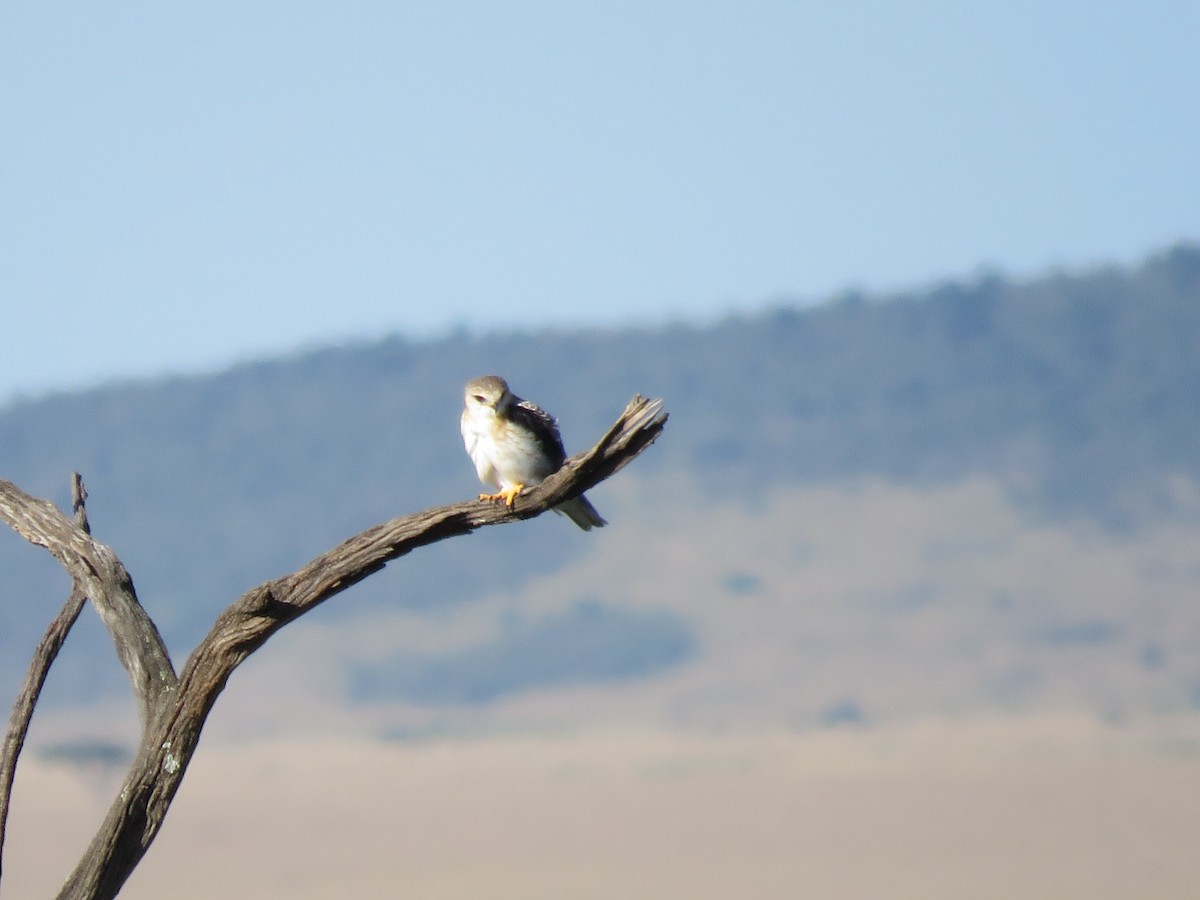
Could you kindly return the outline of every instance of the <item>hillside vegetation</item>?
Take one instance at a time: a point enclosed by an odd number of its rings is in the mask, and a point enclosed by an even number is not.
[[[665,438],[630,471],[629,485],[651,485],[690,516],[670,538],[684,541],[720,508],[763,513],[774,494],[877,481],[924,492],[981,478],[995,485],[1029,523],[1091,522],[1114,542],[1165,521],[1195,524],[1200,455],[1200,247],[1181,245],[1130,270],[1112,268],[1016,283],[996,274],[881,298],[849,293],[814,306],[784,306],[707,325],[681,324],[652,329],[464,335],[417,343],[398,336],[371,343],[317,349],[209,375],[130,382],[13,403],[0,412],[0,476],[65,504],[70,471],[85,475],[95,533],[119,552],[176,654],[194,645],[218,610],[251,585],[294,568],[338,540],[385,518],[471,496],[478,488],[456,432],[461,386],[469,377],[493,371],[559,416],[569,452],[589,445],[635,391],[664,397],[672,417]],[[632,609],[594,583],[568,586],[562,606],[509,623],[470,651],[425,649],[344,668],[348,695],[368,700],[398,696],[416,704],[479,705],[557,685],[637,681],[700,663],[707,645],[681,597]],[[438,623],[493,591],[510,591],[584,564],[599,545],[553,516],[416,553],[320,614],[324,623],[384,610]],[[44,555],[8,533],[0,536],[0,683],[14,685],[31,648],[68,588]],[[102,632],[83,622],[55,679],[56,699],[75,703],[124,689]],[[596,541],[616,541],[637,504],[621,494],[623,474],[593,499],[613,524]],[[733,563],[713,596],[754,596],[765,576]],[[1106,643],[1112,634],[1060,634],[1066,644]],[[1155,644],[1137,644],[1154,665]],[[839,713],[852,719],[861,713],[852,702]]]

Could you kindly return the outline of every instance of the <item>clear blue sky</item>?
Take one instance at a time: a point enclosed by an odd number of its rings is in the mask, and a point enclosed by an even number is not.
[[[710,317],[787,298],[815,300],[848,286],[883,289],[969,275],[986,265],[1022,277],[1045,269],[1130,261],[1180,239],[1200,236],[1200,3],[1186,2],[611,2],[54,2],[7,0],[0,7],[0,294],[4,326],[0,400],[122,376],[208,369],[301,346],[397,331],[420,336],[458,327],[514,329]]]

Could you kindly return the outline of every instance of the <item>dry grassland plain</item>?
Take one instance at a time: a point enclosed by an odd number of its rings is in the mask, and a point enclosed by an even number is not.
[[[615,526],[580,561],[517,589],[505,586],[440,618],[402,612],[296,624],[254,656],[220,700],[165,827],[122,894],[123,898],[522,898],[795,898],[1187,900],[1200,894],[1200,718],[1186,696],[1200,644],[1198,530],[1185,520],[1116,536],[1082,522],[1036,522],[1022,516],[995,485],[975,480],[920,491],[882,483],[782,490],[756,503],[697,510],[682,501],[690,486],[642,483],[616,478],[603,499]],[[344,694],[343,665],[398,652],[458,652],[494,638],[514,616],[549,615],[584,594],[633,609],[669,609],[688,621],[698,644],[693,658],[670,670],[630,681],[526,690],[477,706],[354,705]],[[82,736],[118,739],[133,732],[131,712],[94,709],[39,715],[18,775],[4,871],[4,894],[17,900],[52,896],[103,815],[120,779],[115,772],[56,763],[37,749]],[[837,724],[821,716],[849,700],[862,715]]]
[[[1080,718],[915,723],[896,728],[816,733],[705,736],[633,731],[403,743],[304,739],[206,746],[198,757],[161,835],[121,896],[127,898],[431,898],[729,898],[1000,898],[1186,900],[1200,887],[1200,734],[1193,723],[1159,724],[1154,731],[1105,726]],[[8,897],[50,897],[105,809],[114,781],[33,760],[23,769],[5,875]]]

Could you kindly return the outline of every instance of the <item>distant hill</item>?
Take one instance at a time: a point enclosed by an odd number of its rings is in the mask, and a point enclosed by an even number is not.
[[[608,425],[634,391],[664,397],[672,419],[665,437],[635,465],[640,477],[686,478],[696,505],[732,500],[752,508],[781,485],[816,485],[873,477],[921,488],[982,474],[999,481],[1029,514],[1053,520],[1081,516],[1118,532],[1188,511],[1177,507],[1172,479],[1200,479],[1200,246],[1182,244],[1131,270],[1112,268],[1014,283],[997,274],[882,298],[849,293],[814,306],[784,306],[703,326],[453,336],[435,341],[386,340],[307,351],[206,376],[130,382],[10,404],[0,412],[0,477],[65,504],[70,471],[85,475],[95,533],[120,553],[173,648],[191,647],[219,609],[253,584],[290,570],[345,536],[394,515],[469,497],[478,489],[456,431],[461,386],[470,376],[503,373],[516,390],[559,415],[569,451],[582,449]],[[358,587],[354,608],[443,609],[470,601],[498,577],[511,584],[565,568],[588,552],[588,541],[552,516],[540,521],[437,547],[405,560],[398,580]],[[0,606],[0,684],[13,684],[45,622],[66,594],[66,585],[43,555],[7,532],[0,537],[4,601]],[[570,646],[566,631],[598,627],[618,646],[626,635],[657,634],[620,678],[675,665],[699,650],[681,623],[650,614],[633,616],[592,604],[534,629]],[[94,653],[110,653],[97,629],[81,639],[63,681],[74,699],[122,687],[110,665],[99,678]],[[354,676],[373,693],[415,684],[426,698],[491,697],[499,690],[476,682],[448,686],[403,668]],[[580,667],[578,657],[561,661],[565,679],[610,678],[605,662]],[[554,666],[530,682],[528,656],[498,648],[494,657],[522,661],[521,685],[555,683]]]

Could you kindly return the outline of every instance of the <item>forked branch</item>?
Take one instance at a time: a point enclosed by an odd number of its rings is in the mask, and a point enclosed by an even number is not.
[[[390,520],[354,536],[293,573],[255,587],[224,610],[176,677],[161,637],[137,599],[130,578],[113,551],[91,538],[82,509],[82,487],[76,491],[77,521],[70,521],[48,502],[27,495],[8,482],[0,481],[0,518],[28,539],[52,552],[75,583],[70,602],[40,647],[31,674],[48,665],[75,617],[70,611],[86,596],[100,613],[130,678],[142,715],[142,743],[99,832],[58,896],[75,900],[114,897],[154,840],[187,769],[207,715],[236,667],[284,625],[416,548],[471,532],[480,527],[534,517],[598,484],[622,468],[657,439],[668,420],[661,401],[635,396],[608,432],[589,451],[569,459],[555,475],[519,496],[512,510],[499,503],[466,502],[436,508]],[[14,771],[28,719],[15,740],[23,702],[32,713],[28,678],[0,757],[0,775]],[[0,841],[8,801],[6,792],[0,799]]]

